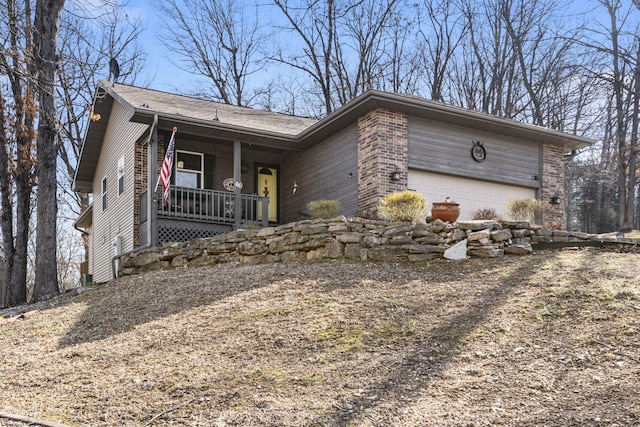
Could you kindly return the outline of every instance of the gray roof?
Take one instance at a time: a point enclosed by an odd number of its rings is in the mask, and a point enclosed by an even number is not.
[[[199,121],[213,121],[217,118],[220,123],[240,128],[263,131],[271,133],[295,136],[316,122],[317,120],[221,103],[154,90],[107,82],[101,82],[100,86],[107,94],[117,99],[139,115],[149,114],[167,117],[172,116]]]

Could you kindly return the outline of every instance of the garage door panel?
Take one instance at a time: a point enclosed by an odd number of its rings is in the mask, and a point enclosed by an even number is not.
[[[517,199],[532,199],[536,197],[536,190],[532,188],[490,182],[419,171],[410,171],[408,177],[408,188],[421,193],[427,199],[429,210],[433,201],[444,201],[446,197],[450,197],[453,201],[460,203],[461,214],[459,220],[469,220],[477,209],[492,208],[501,216],[505,216],[506,202]]]

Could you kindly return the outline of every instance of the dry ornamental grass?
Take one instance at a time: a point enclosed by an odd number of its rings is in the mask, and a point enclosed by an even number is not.
[[[423,264],[319,263],[288,263],[252,266],[234,264],[159,272],[120,279],[26,316],[0,320],[0,410],[78,426],[461,426],[506,425],[531,426],[640,425],[640,343],[640,259],[638,254],[582,250],[536,253],[530,256],[451,262],[442,259]]]

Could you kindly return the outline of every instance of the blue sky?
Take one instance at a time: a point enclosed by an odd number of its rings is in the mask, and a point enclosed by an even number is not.
[[[181,70],[170,61],[167,50],[157,36],[163,31],[164,25],[153,5],[153,0],[128,0],[127,12],[140,18],[145,29],[139,43],[148,55],[148,59],[146,72],[137,83],[159,90],[173,92],[195,87],[197,77]],[[581,14],[586,13],[590,16],[590,27],[594,30],[600,28],[598,21],[608,24],[608,18],[598,0],[564,0],[563,20],[582,21]],[[255,5],[255,0],[236,0],[240,3],[246,2],[247,6]],[[622,0],[623,8],[631,7],[632,0]],[[89,2],[94,0],[79,0]]]
[[[148,54],[148,63],[146,72],[142,79],[142,83],[149,83],[151,88],[166,91],[172,91],[178,85],[180,80],[191,77],[171,63],[168,57],[166,49],[157,36],[164,26],[161,21],[156,15],[155,8],[151,6],[149,0],[131,0],[129,3],[128,11],[139,17],[144,25],[144,31],[140,43],[143,48]]]

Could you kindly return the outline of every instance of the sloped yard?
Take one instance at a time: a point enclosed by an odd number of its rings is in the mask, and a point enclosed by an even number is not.
[[[17,319],[0,320],[0,410],[74,425],[117,426],[460,426],[507,425],[529,426],[640,425],[640,254],[583,250],[536,253],[532,256],[452,262],[440,260],[418,265],[355,263],[288,263],[253,266],[232,264],[206,268],[166,271],[125,278]]]

